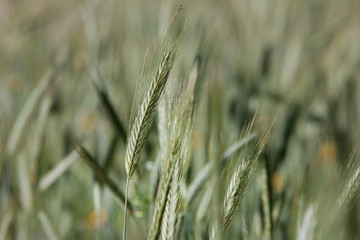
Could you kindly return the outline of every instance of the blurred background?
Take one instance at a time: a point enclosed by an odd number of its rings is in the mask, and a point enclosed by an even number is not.
[[[360,141],[360,2],[356,0],[304,0],[300,1],[282,0],[170,1],[103,1],[99,0],[63,1],[48,1],[0,0],[0,239],[51,239],[51,234],[56,239],[119,239],[122,233],[123,208],[114,199],[109,191],[98,182],[91,169],[75,155],[64,133],[65,126],[70,128],[102,165],[113,145],[108,173],[121,189],[125,189],[126,174],[124,169],[125,141],[118,139],[99,101],[90,72],[95,69],[100,75],[112,103],[127,133],[137,80],[140,78],[147,49],[152,47],[166,29],[174,12],[182,4],[188,19],[185,35],[173,71],[182,78],[189,75],[195,60],[201,64],[192,150],[193,162],[187,181],[191,181],[205,162],[209,153],[207,140],[209,123],[212,117],[209,105],[215,88],[221,99],[217,116],[221,119],[219,144],[222,152],[238,138],[246,124],[256,112],[257,128],[265,128],[274,122],[263,158],[267,165],[271,200],[273,239],[299,239],[298,226],[308,205],[316,207],[325,219],[328,213],[325,207],[337,193],[349,167],[358,164],[352,160]],[[155,125],[146,144],[137,177],[130,187],[130,197],[139,209],[137,217],[141,223],[130,221],[128,239],[144,239],[147,231],[149,214],[145,205],[152,197],[147,182],[158,147]],[[256,181],[253,182],[229,234],[229,239],[238,239],[244,226],[256,233],[261,211]],[[334,227],[332,239],[360,239],[360,201],[356,199],[349,204],[349,210]],[[188,223],[185,228],[187,239],[201,239],[207,225],[199,220],[194,231]],[[100,206],[97,221],[94,216],[94,206]],[[61,163],[63,168],[54,173],[48,173]],[[219,81],[214,85],[214,74]]]

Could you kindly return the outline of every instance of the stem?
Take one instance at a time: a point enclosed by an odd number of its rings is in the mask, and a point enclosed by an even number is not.
[[[125,201],[125,206],[124,217],[123,232],[123,240],[126,240],[126,225],[127,215],[127,211],[128,195],[128,189],[130,178],[128,175],[126,185]]]

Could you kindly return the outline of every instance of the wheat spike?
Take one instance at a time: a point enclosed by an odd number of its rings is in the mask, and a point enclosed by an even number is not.
[[[145,80],[150,79],[150,85],[146,92],[138,113],[134,121],[127,143],[125,162],[125,166],[127,174],[127,179],[126,190],[128,187],[130,179],[136,168],[150,128],[154,119],[157,107],[166,84],[168,81],[169,74],[175,60],[185,29],[185,23],[177,40],[172,44],[170,40],[173,28],[173,23],[175,19],[182,7],[180,7],[171,20],[170,25],[166,33],[154,55],[154,61],[146,62],[145,61],[143,77]],[[167,178],[165,186],[166,193],[161,200],[161,206],[155,206],[155,212],[159,215],[155,215],[161,220],[164,209],[164,205],[169,189],[171,178]],[[126,240],[126,211],[124,217],[124,224],[123,239]],[[155,233],[155,237],[157,237],[159,228],[156,226]],[[127,204],[127,189],[126,191],[126,195],[125,206]],[[151,73],[156,69],[155,74]],[[154,231],[150,231],[151,234]],[[160,61],[158,61],[160,56]]]
[[[188,189],[186,199],[187,205],[191,205],[191,203],[196,196],[200,191],[207,181],[212,171],[213,166],[214,166],[212,162],[210,162],[204,166],[197,175],[196,177],[191,184]],[[258,137],[258,133],[252,133],[245,137],[240,139],[240,140],[229,147],[224,153],[221,157],[222,162],[223,161],[228,161],[236,152],[241,150],[245,147],[252,141]]]
[[[158,189],[153,216],[148,238],[149,240],[152,239],[158,239],[159,237],[162,220],[162,219],[164,215],[165,207],[169,194],[173,171],[172,170],[170,165],[167,170],[163,176],[160,180],[160,184]]]
[[[353,172],[353,173],[346,184],[342,193],[339,199],[338,198],[338,203],[339,213],[347,212],[346,211],[350,202],[354,197],[355,196],[358,189],[359,189],[360,183],[360,167]]]
[[[153,59],[149,58],[151,60],[145,62],[144,67],[143,79],[150,79],[150,85],[146,91],[145,95],[133,124],[132,125],[132,129],[128,137],[125,161],[125,166],[127,173],[129,179],[132,176],[135,170],[151,126],[155,116],[157,107],[166,84],[167,84],[170,71],[172,67],[179,49],[182,38],[185,30],[186,24],[184,24],[181,32],[175,42],[171,42],[171,38],[173,30],[173,23],[176,17],[182,8],[181,6],[174,15],[171,21],[168,29],[166,33],[154,54]]]
[[[155,110],[157,106],[162,93],[167,81],[171,67],[175,57],[173,53],[170,51],[165,53],[160,65],[157,71],[155,79],[152,82],[145,98],[141,106],[140,111],[133,125],[133,128],[130,134],[127,146],[126,159],[126,170],[129,177],[133,175],[139,159],[141,151],[145,143],[149,130],[154,118],[155,114]]]
[[[192,129],[194,117],[194,109],[193,92],[194,88],[190,87],[184,87],[180,89],[179,95],[175,95],[168,108],[165,108],[164,111],[168,111],[163,120],[166,123],[161,131],[166,131],[166,135],[168,143],[161,146],[160,153],[162,155],[160,165],[161,171],[158,191],[154,207],[154,211],[148,239],[159,239],[161,228],[163,239],[171,239],[175,238],[180,214],[179,208],[181,204],[181,194],[180,194],[182,178],[182,171],[188,156],[190,139],[192,133]],[[170,89],[171,97],[177,89],[175,87]]]
[[[166,206],[171,196],[176,198],[180,192],[179,188],[176,194],[176,187],[174,191],[174,186],[180,183],[179,173],[183,158],[184,151],[182,151],[183,141],[184,136],[181,122],[175,121],[176,124],[173,137],[171,137],[171,144],[168,145],[169,147],[166,152],[167,152],[167,156],[164,160],[162,167],[161,175],[156,199],[155,203],[153,216],[148,238],[149,239],[158,239],[160,234],[161,227],[164,221],[167,225],[169,222],[168,217],[170,217],[166,212]],[[171,206],[169,206],[168,213],[170,213]],[[170,191],[173,186],[173,192]],[[175,181],[174,185],[171,184]],[[164,228],[167,229],[166,225]]]
[[[166,205],[165,211],[163,219],[162,229],[163,229],[162,233],[163,239],[174,239],[175,237],[177,224],[179,219],[180,211],[179,211],[181,199],[180,191],[180,187],[182,178],[181,169],[179,165],[180,161],[178,161],[176,166],[175,166],[173,179],[171,183],[171,187]]]
[[[227,231],[231,223],[236,211],[244,196],[253,173],[256,167],[257,160],[263,148],[265,143],[269,136],[270,128],[265,135],[257,141],[247,154],[249,155],[243,156],[241,163],[238,166],[233,174],[227,191],[225,196],[224,203],[224,231]],[[253,123],[251,123],[248,128],[248,135],[250,130]]]
[[[225,231],[231,223],[233,217],[238,206],[246,192],[247,186],[254,168],[254,164],[243,159],[240,165],[239,165],[234,173],[224,200],[224,225]]]

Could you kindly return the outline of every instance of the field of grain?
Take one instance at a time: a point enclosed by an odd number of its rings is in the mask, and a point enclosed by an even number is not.
[[[0,0],[0,240],[47,239],[51,240],[70,239],[283,239],[360,239],[360,148],[360,2],[356,0],[282,0],[166,1],[114,0],[48,1]]]

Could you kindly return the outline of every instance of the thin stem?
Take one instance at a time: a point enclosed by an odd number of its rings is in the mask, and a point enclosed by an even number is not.
[[[124,217],[123,232],[123,240],[126,240],[126,228],[127,214],[127,210],[128,194],[128,189],[130,178],[128,175],[126,185],[125,201],[125,206]]]

